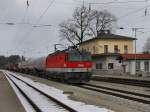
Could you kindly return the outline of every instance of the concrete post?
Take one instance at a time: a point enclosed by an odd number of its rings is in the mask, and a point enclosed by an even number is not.
[[[107,57],[105,59],[105,69],[108,70],[108,63],[109,61]]]
[[[129,73],[130,73],[130,62],[126,62],[126,72]]]
[[[141,69],[140,67],[141,72],[142,71],[146,71],[144,70],[145,64],[144,66],[144,61],[141,61],[140,64]]]
[[[130,71],[131,75],[135,75],[136,71],[136,66],[135,61],[131,61],[130,64]]]
[[[150,60],[149,62],[149,74],[150,72]]]
[[[141,61],[140,66],[142,68],[140,68],[142,76],[147,76],[147,74],[145,70],[145,62],[143,61]]]

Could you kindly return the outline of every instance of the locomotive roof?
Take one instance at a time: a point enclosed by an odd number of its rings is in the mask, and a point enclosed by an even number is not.
[[[63,50],[61,51],[59,50],[55,52],[48,55],[49,56],[61,53],[65,52],[66,54],[67,52],[67,50]]]
[[[72,50],[64,49],[66,50],[59,51],[59,50],[55,52],[48,55],[49,56],[55,55],[61,53],[70,53],[78,50]]]

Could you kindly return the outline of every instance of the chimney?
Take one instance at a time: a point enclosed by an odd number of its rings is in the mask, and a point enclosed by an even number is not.
[[[97,32],[97,36],[100,37],[98,36],[105,35],[106,34],[105,30],[101,30]]]
[[[98,31],[97,35],[98,33],[98,37],[102,35],[107,35],[111,34],[110,30],[102,30]]]

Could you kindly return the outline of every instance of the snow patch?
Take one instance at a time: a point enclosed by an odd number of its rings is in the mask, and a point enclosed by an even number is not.
[[[37,82],[34,81],[26,77],[24,77],[16,73],[11,72],[7,71],[3,71],[3,72],[14,75],[19,78],[28,83],[37,88],[43,92],[53,97],[69,106],[76,110],[80,112],[115,112],[113,111],[105,108],[101,108],[97,106],[92,105],[88,105],[84,103],[71,100],[67,97],[70,95],[63,94],[63,91],[55,88],[53,87],[48,86],[44,84]]]

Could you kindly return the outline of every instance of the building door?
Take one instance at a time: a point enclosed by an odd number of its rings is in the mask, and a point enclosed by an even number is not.
[[[108,63],[108,69],[114,69],[114,63]]]

